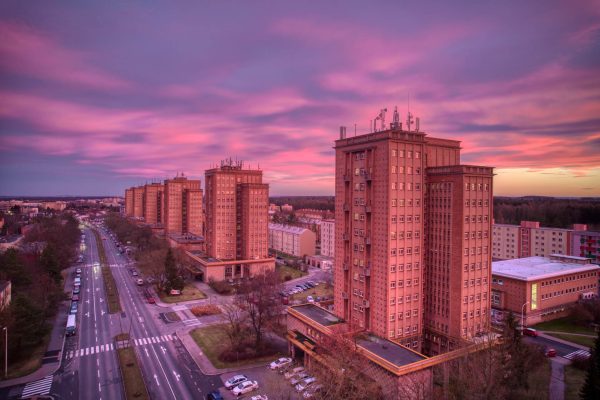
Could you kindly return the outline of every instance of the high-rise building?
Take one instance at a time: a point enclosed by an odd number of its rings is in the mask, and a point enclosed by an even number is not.
[[[335,253],[335,220],[326,219],[321,222],[321,255],[329,257],[334,257]]]
[[[161,224],[163,215],[163,201],[164,185],[159,183],[145,184],[144,201],[144,208],[143,213],[145,222],[152,225]]]
[[[133,216],[133,204],[134,202],[133,197],[134,195],[133,188],[129,188],[125,190],[125,215],[129,217]]]
[[[268,184],[262,183],[262,171],[258,170],[243,169],[242,162],[234,163],[229,160],[221,163],[219,167],[205,171],[206,207],[206,243],[207,255],[213,259],[223,261],[232,261],[225,269],[224,278],[231,278],[249,276],[261,270],[274,268],[274,259],[268,257],[268,209],[269,205],[268,192]]]
[[[164,181],[164,192],[163,194],[164,210],[162,214],[165,234],[183,234],[190,233],[196,235],[203,235],[203,227],[202,200],[203,192],[200,188],[201,183],[200,180],[193,180],[183,176],[179,176],[172,179],[168,179]]]
[[[145,189],[144,186],[133,187],[133,217],[138,218],[142,218],[144,209],[144,193]]]
[[[491,260],[490,239],[492,207],[492,167],[460,166],[460,141],[429,138],[424,132],[402,131],[397,122],[391,129],[348,138],[343,129],[336,143],[336,189],[335,225],[336,233],[334,280],[335,284],[334,311],[357,329],[364,329],[416,349],[422,349],[424,339],[430,342],[424,345],[433,352],[446,351],[460,345],[459,341],[470,337],[487,328]],[[473,313],[473,320],[463,321],[463,309]],[[444,348],[436,347],[433,343],[443,344]],[[479,319],[474,317],[479,309]]]

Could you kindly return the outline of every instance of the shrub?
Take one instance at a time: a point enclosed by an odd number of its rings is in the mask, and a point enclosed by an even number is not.
[[[288,275],[290,274],[286,275],[285,275],[284,279],[285,281],[289,281],[292,280],[293,276],[292,278],[292,275]]]
[[[190,311],[197,317],[199,317],[211,315],[215,315],[221,313],[221,312],[220,308],[216,305],[212,304],[207,304],[209,305],[204,305],[194,306]]]
[[[208,283],[210,287],[218,293],[221,294],[232,294],[234,290],[234,288],[229,284],[225,281],[217,281],[213,279],[209,279]]]

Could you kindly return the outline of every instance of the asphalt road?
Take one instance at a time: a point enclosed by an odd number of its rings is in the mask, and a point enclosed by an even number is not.
[[[71,399],[125,399],[113,339],[117,331],[113,320],[108,312],[102,275],[99,267],[93,267],[94,263],[100,263],[95,237],[90,229],[85,229],[86,243],[84,264],[79,265],[82,269],[81,281],[82,281],[77,319],[77,335],[65,339],[65,349],[63,353],[63,363],[61,368],[55,376],[52,393],[58,398]],[[66,278],[73,280],[74,276]]]
[[[171,399],[175,400],[204,398],[207,393],[223,385],[217,376],[207,376],[202,373],[176,336],[174,327],[166,324],[158,317],[158,311],[168,311],[157,306],[148,304],[143,294],[143,288],[136,285],[134,277],[130,273],[126,257],[118,253],[115,244],[103,231],[102,233],[107,260],[110,265],[117,284],[123,308],[120,324],[124,332],[129,332],[141,363],[142,372],[149,392],[152,398],[164,400]]]
[[[541,336],[536,337],[524,336],[525,342],[535,344],[541,346],[545,349],[549,348],[553,348],[557,351],[557,356],[565,357],[564,356],[574,352],[580,350],[580,348],[573,346],[561,343],[548,338],[540,337]]]

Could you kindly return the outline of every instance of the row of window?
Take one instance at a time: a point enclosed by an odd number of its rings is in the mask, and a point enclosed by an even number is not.
[[[542,300],[563,295],[565,294],[574,293],[579,291],[593,289],[597,287],[597,284],[593,283],[595,284],[591,284],[580,286],[575,287],[563,290],[557,291],[542,295]]]
[[[418,199],[407,199],[392,199],[391,202],[391,206],[394,207],[404,207],[405,205],[409,207],[413,206],[419,207],[420,205],[420,199],[416,198]],[[414,186],[418,187],[418,184]],[[420,189],[415,189],[418,190]]]
[[[406,312],[398,312],[397,315],[397,319],[400,320],[407,319],[413,317],[418,317],[418,309],[412,309],[412,315],[410,310]],[[391,315],[390,313],[390,322],[392,322],[396,320],[396,313],[392,313]]]
[[[403,231],[397,232],[393,231],[391,232],[390,233],[390,238],[393,239],[405,239],[403,238],[409,239],[413,238],[413,231]],[[414,238],[420,238],[420,231],[416,230],[418,231],[414,231]]]
[[[394,265],[396,264],[390,266],[390,272],[395,273],[393,272],[399,271],[401,271],[400,272],[405,270],[409,271],[413,269],[413,264],[411,263],[407,263],[405,269],[405,264],[398,264],[398,266]],[[418,270],[420,266],[420,262],[415,262],[414,265],[414,270]]]
[[[479,199],[481,200],[465,200],[465,206],[468,207],[474,207],[478,206],[480,207],[485,206],[486,208],[489,204],[489,201],[487,200],[483,200]]]
[[[594,277],[598,274],[595,272],[587,272],[589,273],[585,273],[554,279],[552,280],[542,281],[541,284],[542,287],[551,285],[556,284],[573,281],[578,279],[582,279],[592,277]]]
[[[484,309],[480,309],[472,310],[467,313],[468,312],[463,312],[463,320],[466,320],[468,316],[470,318],[478,317],[482,315],[485,316],[487,313],[487,308],[482,308]]]
[[[408,222],[408,223],[412,222],[419,223],[420,221],[420,215],[414,215],[414,217],[411,215],[392,215],[391,218],[391,223],[401,223]]]
[[[464,221],[465,219],[465,223],[469,223],[469,222],[473,223],[478,222],[488,222],[489,217],[487,216],[489,215],[472,215],[470,216],[465,216]]]
[[[465,190],[468,191],[476,191],[474,190],[481,191],[489,191],[489,184],[484,184],[478,183],[480,184],[470,183],[465,183]]]
[[[414,279],[400,280],[397,283],[397,287],[396,285],[396,281],[392,281],[390,284],[390,288],[396,288],[396,287],[400,288],[404,287],[417,286],[419,283],[419,278],[414,278]]]
[[[395,256],[397,255],[399,256],[415,254],[420,254],[420,248],[419,246],[415,246],[414,248],[410,247],[404,248],[397,248],[399,249],[393,248],[391,250],[391,256]]]
[[[483,298],[483,300],[487,300],[487,292],[482,293],[484,294],[478,293],[474,295],[464,296],[463,299],[463,303],[466,304],[470,302],[479,301]]]
[[[404,303],[402,302],[404,302],[408,303],[412,301],[418,301],[419,297],[419,293],[414,293],[411,295],[401,296],[397,297],[399,298],[393,297],[390,298],[390,305],[393,306],[397,304],[399,305]]]
[[[399,337],[403,336],[403,333],[409,335],[411,332],[416,333],[418,332],[418,323],[417,325],[413,325],[412,327],[409,325],[404,328],[404,331],[402,328],[398,328],[397,332],[398,332],[397,336]],[[394,335],[395,330],[390,330],[390,338],[396,337]],[[414,348],[418,347],[418,342],[414,341],[412,345],[413,349]]]
[[[395,173],[411,175],[414,173],[414,174],[419,175],[421,174],[421,168],[419,167],[405,166],[407,167],[401,166],[395,166],[395,165],[391,167],[391,173]]]
[[[468,288],[466,287],[472,286],[470,287],[476,286],[480,286],[483,281],[484,286],[485,285],[486,285],[488,281],[487,277],[482,277],[484,278],[468,279],[464,280],[463,287]]]
[[[419,151],[415,151],[409,150],[405,152],[404,150],[400,150],[392,149],[391,152],[391,156],[394,157],[404,158],[406,153],[406,158],[413,158],[413,153],[415,159],[420,159],[421,154]]]
[[[474,231],[468,232],[470,231],[465,232],[464,237],[465,239],[469,239],[469,237],[472,239],[476,239],[476,238],[480,239],[484,238],[488,238],[488,232],[487,230],[485,231]]]
[[[476,255],[474,254],[481,255],[483,251],[483,254],[488,254],[488,247],[486,246],[482,247],[471,247],[469,251],[469,248],[464,248],[463,256],[464,255],[466,256],[471,255]]]
[[[472,263],[470,265],[470,270],[473,271],[476,269],[479,270],[481,270],[483,265],[484,270],[485,269],[487,269],[488,263],[487,261],[482,262]],[[469,270],[469,264],[464,264],[464,272],[468,272]]]

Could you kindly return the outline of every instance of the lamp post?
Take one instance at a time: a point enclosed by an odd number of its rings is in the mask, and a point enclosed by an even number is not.
[[[7,377],[7,342],[8,344],[7,337],[8,337],[7,334],[8,332],[7,327],[3,327],[3,329],[5,333],[5,380]]]
[[[521,337],[524,333],[525,326],[524,321],[524,310],[526,305],[530,303],[529,301],[527,302],[526,302],[522,305],[521,320]]]

